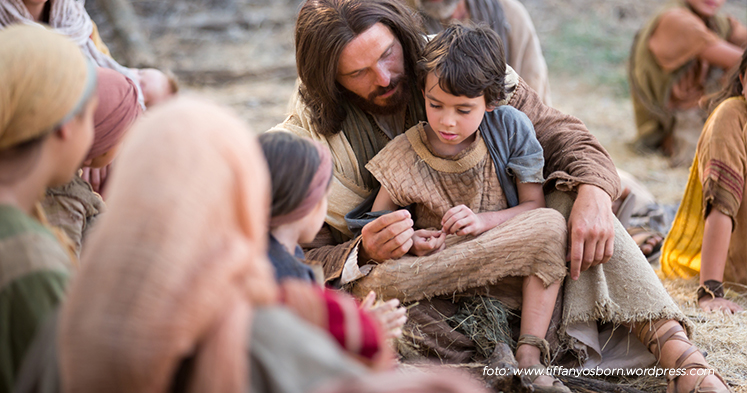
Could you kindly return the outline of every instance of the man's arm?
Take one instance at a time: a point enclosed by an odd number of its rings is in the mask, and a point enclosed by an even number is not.
[[[579,184],[590,184],[602,189],[608,194],[611,200],[618,198],[620,191],[620,181],[615,167],[607,151],[589,131],[582,121],[573,116],[567,115],[551,107],[544,105],[539,96],[520,78],[516,88],[510,99],[509,104],[527,115],[534,125],[537,138],[544,150],[546,187],[554,187],[561,191],[578,191]]]
[[[620,181],[615,167],[608,153],[580,120],[543,104],[537,94],[520,79],[510,100],[509,104],[525,113],[533,123],[537,137],[544,150],[546,187],[552,187],[565,192],[577,191],[577,197],[568,219],[569,233],[569,249],[568,258],[571,263],[571,277],[577,280],[579,272],[585,270],[589,267],[608,261],[613,252],[614,238],[614,216],[611,210],[611,201],[620,195]]]

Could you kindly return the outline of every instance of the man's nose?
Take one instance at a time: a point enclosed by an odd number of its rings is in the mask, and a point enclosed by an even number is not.
[[[375,70],[376,80],[376,84],[379,86],[386,87],[390,85],[391,79],[391,72],[382,64],[378,64]]]

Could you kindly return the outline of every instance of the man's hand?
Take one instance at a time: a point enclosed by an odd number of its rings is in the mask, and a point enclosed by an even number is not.
[[[701,309],[708,312],[713,311],[720,311],[724,313],[730,315],[743,310],[741,306],[731,301],[724,298],[712,298],[709,296],[705,296],[698,301]]]
[[[422,229],[415,231],[412,238],[413,244],[408,253],[418,256],[422,256],[443,250],[445,247],[446,234],[442,231],[438,230],[429,230]]]
[[[483,222],[477,214],[464,205],[458,205],[448,210],[442,219],[442,231],[447,234],[455,234],[460,236],[467,235],[472,235],[476,236],[485,231]]]
[[[573,205],[568,221],[569,249],[567,258],[571,263],[570,268],[571,278],[577,280],[581,272],[592,266],[607,262],[614,253],[614,216],[611,209],[611,199],[608,194],[596,186],[585,184],[578,187],[578,195]]]
[[[367,261],[372,259],[378,262],[382,262],[389,259],[396,259],[402,256],[409,251],[413,243],[412,237],[414,233],[412,220],[410,214],[407,210],[399,210],[394,212],[384,215],[365,225],[362,229],[362,242],[359,251],[359,261]]]

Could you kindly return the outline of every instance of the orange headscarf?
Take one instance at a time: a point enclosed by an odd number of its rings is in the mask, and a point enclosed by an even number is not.
[[[275,303],[278,293],[271,266],[266,258],[266,231],[269,212],[269,179],[261,151],[240,120],[222,108],[192,99],[181,98],[155,109],[134,126],[121,152],[118,171],[113,174],[107,213],[99,222],[82,255],[82,268],[71,285],[68,302],[63,306],[59,334],[61,377],[64,391],[139,392],[165,392],[171,389],[175,373],[186,358],[193,358],[188,391],[243,392],[247,386],[247,340],[252,308],[257,305]]]
[[[137,89],[134,83],[119,72],[110,69],[97,67],[98,83],[97,87],[98,105],[94,114],[94,126],[95,134],[93,144],[85,160],[93,159],[108,151],[119,143],[126,130],[130,127],[136,118],[142,114],[142,109],[137,101]]]

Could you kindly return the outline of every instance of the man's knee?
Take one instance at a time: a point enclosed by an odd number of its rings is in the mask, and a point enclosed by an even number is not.
[[[541,208],[535,210],[535,221],[541,224],[536,232],[536,236],[531,240],[541,242],[556,242],[565,245],[567,236],[567,227],[566,220],[561,213],[554,209],[550,208]]]

